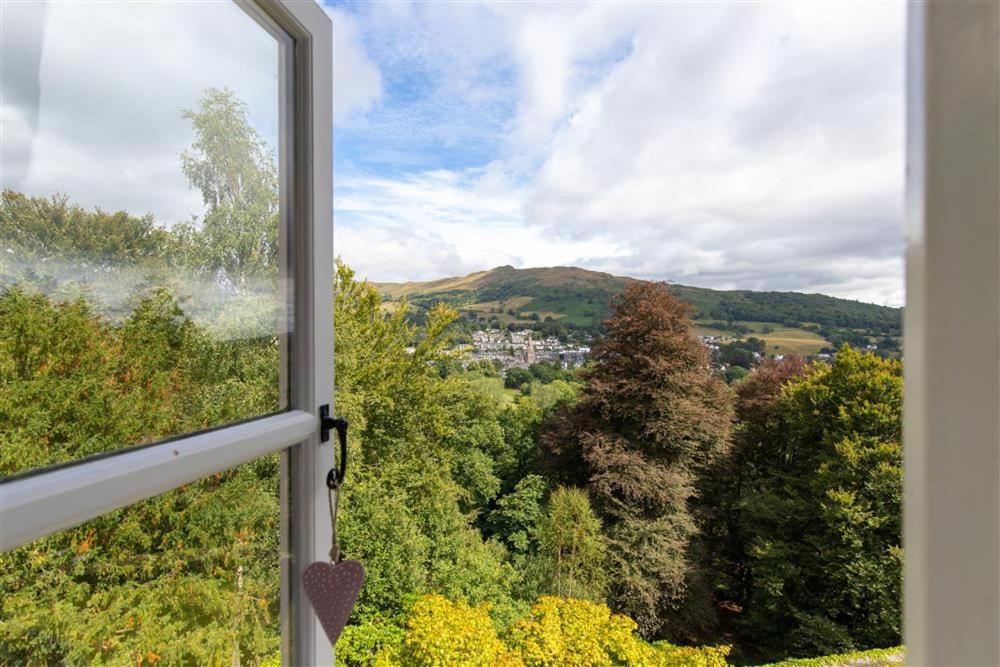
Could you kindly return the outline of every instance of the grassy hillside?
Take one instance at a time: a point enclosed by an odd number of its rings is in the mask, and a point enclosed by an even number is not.
[[[609,300],[634,279],[572,267],[515,269],[510,266],[427,282],[375,283],[387,301],[392,302],[405,298],[411,305],[415,317],[439,300],[457,307],[469,323],[505,326],[511,323],[529,326],[599,331],[601,322],[607,317]],[[703,333],[755,335],[766,340],[769,353],[813,353],[827,345],[825,338],[833,332],[895,337],[900,335],[902,310],[817,294],[785,292],[724,291],[672,284],[672,291],[693,305],[696,319]]]
[[[502,327],[512,322],[527,325],[546,321],[596,330],[608,314],[608,304],[613,296],[621,291],[633,279],[572,267],[516,269],[510,266],[503,266],[487,271],[477,272],[466,276],[446,278],[427,282],[395,283],[377,283],[376,286],[387,300],[394,301],[404,298],[418,311],[441,301],[452,304],[464,314],[488,321],[494,318]]]

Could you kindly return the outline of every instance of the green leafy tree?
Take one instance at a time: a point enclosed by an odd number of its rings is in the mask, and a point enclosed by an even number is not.
[[[787,384],[802,378],[810,368],[801,357],[790,356],[781,360],[765,359],[743,380],[734,386],[735,426],[732,433],[732,447],[712,465],[703,482],[703,491],[698,503],[704,516],[704,536],[706,551],[719,574],[718,586],[722,596],[745,607],[749,601],[752,583],[750,546],[753,535],[746,524],[746,506],[757,497],[762,481],[771,477],[774,462],[773,438],[779,431],[778,403]]]
[[[532,374],[526,369],[517,367],[507,369],[505,381],[505,387],[513,389],[517,389],[530,383],[533,378]]]
[[[497,367],[494,363],[488,360],[481,360],[469,363],[467,370],[470,372],[477,372],[487,377],[497,378],[501,376]]]
[[[534,378],[544,384],[551,382],[557,379],[565,379],[563,370],[548,362],[539,362],[530,365],[528,370]]]
[[[537,472],[537,450],[538,434],[543,420],[548,412],[538,404],[536,397],[520,395],[500,413],[500,421],[504,436],[505,448],[495,459],[497,473],[501,480],[501,493],[509,493],[520,480],[530,474]]]
[[[722,376],[724,380],[727,384],[733,384],[742,380],[749,375],[749,371],[741,366],[735,365],[726,369]]]
[[[536,552],[538,543],[537,528],[544,516],[544,503],[548,490],[547,480],[542,476],[529,474],[518,481],[513,490],[499,499],[494,510],[489,513],[488,525],[491,533],[501,538],[507,546],[509,551],[517,560],[518,564],[523,565],[525,557]]]
[[[350,269],[338,263],[335,310],[337,333],[335,361],[339,411],[351,421],[351,465],[342,503],[342,534],[345,553],[364,561],[370,572],[354,617],[360,625],[401,614],[412,595],[432,592],[476,604],[492,601],[496,615],[511,615],[516,609],[511,590],[517,579],[500,541],[484,540],[472,520],[499,488],[491,453],[504,442],[499,407],[459,377],[441,378],[435,363],[446,354],[448,326],[457,314],[444,304],[431,309],[414,350],[408,350],[418,333],[405,319],[405,304],[388,316],[381,310],[381,299],[373,286],[356,280]]]
[[[277,168],[272,150],[248,122],[248,108],[230,89],[207,89],[197,109],[184,111],[184,117],[192,121],[196,135],[193,146],[181,154],[182,169],[194,188],[200,189],[207,210],[200,224],[188,224],[176,227],[175,234],[179,240],[179,250],[189,266],[223,277],[235,288],[250,288],[255,281],[276,279],[278,266],[279,194]]]
[[[897,646],[901,636],[901,522],[902,476],[901,422],[902,382],[901,363],[842,347],[832,365],[819,365],[806,377],[785,387],[770,419],[763,424],[757,456],[770,462],[745,510],[744,534],[749,537],[753,581],[751,593],[751,626],[758,640],[792,653],[825,653],[861,647]]]
[[[124,211],[110,213],[97,209],[89,211],[71,203],[66,196],[30,197],[8,189],[0,195],[0,251],[5,259],[0,264],[0,290],[14,286],[51,295],[58,300],[85,299],[95,310],[95,314],[116,321],[127,317],[140,291],[148,295],[155,289],[144,289],[153,284],[162,287],[168,283],[173,237],[170,232],[156,225],[151,215],[134,216]]]
[[[30,197],[6,188],[0,197],[0,236],[4,248],[16,253],[21,264],[39,268],[45,262],[62,260],[83,268],[82,278],[91,276],[99,270],[146,262],[158,257],[169,242],[169,232],[156,225],[151,215],[137,217],[123,211],[108,213],[99,209],[90,212],[70,203],[67,196]]]
[[[578,397],[580,384],[558,379],[546,384],[542,384],[537,381],[530,384],[530,396],[542,411],[548,413],[560,407],[572,404]]]
[[[603,602],[608,586],[608,574],[606,570],[608,543],[601,531],[601,522],[592,510],[586,491],[577,488],[559,487],[550,495],[548,509],[537,525],[536,538],[538,544],[537,555],[533,562],[540,592],[558,596],[584,599]]]
[[[117,327],[109,326],[83,299],[55,303],[44,295],[13,288],[0,295],[0,411],[4,415],[0,459],[0,474],[8,475],[45,465],[57,464],[133,444],[141,443],[190,429],[191,417],[183,408],[185,394],[193,380],[199,334],[171,297],[161,291],[140,303],[130,317]]]
[[[586,487],[608,531],[610,559],[611,599],[614,608],[635,618],[645,636],[683,636],[709,624],[713,618],[708,589],[704,582],[697,553],[699,526],[690,504],[698,490],[700,475],[727,445],[731,409],[726,388],[711,375],[707,348],[691,333],[690,307],[678,300],[664,284],[635,281],[613,302],[614,314],[605,322],[608,334],[594,350],[594,365],[585,375],[586,384],[578,403],[558,413],[541,439],[547,470],[559,479]]]
[[[163,660],[169,663],[228,664],[237,659],[248,665],[277,649],[278,490],[276,457],[268,457],[34,542],[0,556],[0,664],[116,664]],[[130,317],[117,327],[102,322],[83,301],[59,302],[14,288],[0,296],[0,376],[3,429],[0,433],[0,461],[4,475],[197,428],[201,417],[186,410],[194,396],[212,394],[211,378],[195,372],[205,340],[168,295],[160,293],[140,302]]]

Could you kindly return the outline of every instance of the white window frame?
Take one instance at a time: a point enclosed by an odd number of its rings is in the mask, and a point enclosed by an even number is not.
[[[920,2],[909,5],[907,95],[907,296],[904,329],[904,503],[905,588],[904,633],[909,665],[1000,665],[1000,139],[1000,5],[994,1],[976,2]]]
[[[281,622],[283,663],[299,665],[333,665],[332,649],[297,582],[307,563],[328,558],[331,528],[327,510],[325,474],[333,465],[333,446],[319,441],[319,406],[333,402],[332,86],[332,30],[330,18],[313,0],[234,0],[251,15],[286,32],[291,41],[280,78],[284,135],[282,167],[290,172],[290,179],[283,179],[283,235],[295,288],[290,296],[294,323],[282,383],[288,389],[289,411],[80,462],[0,484],[0,551],[4,551],[275,451],[286,450],[282,458]]]

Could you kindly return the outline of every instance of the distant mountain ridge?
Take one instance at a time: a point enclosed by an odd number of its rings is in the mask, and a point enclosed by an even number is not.
[[[422,282],[392,283],[373,283],[387,301],[397,301],[404,298],[418,311],[440,301],[449,303],[475,321],[493,321],[502,326],[512,323],[552,322],[585,329],[598,328],[609,312],[608,301],[635,279],[574,267],[552,267],[517,269],[510,266],[502,266],[486,271]],[[767,324],[811,331],[841,329],[865,333],[870,336],[899,336],[901,331],[902,309],[817,294],[744,290],[722,290],[671,284],[671,291],[694,306],[694,317],[703,326],[724,329],[734,323]]]
[[[374,283],[379,292],[395,299],[409,295],[495,288],[505,289],[520,286],[528,288],[555,288],[610,289],[617,292],[634,279],[575,267],[545,267],[517,269],[508,264],[491,269],[472,273],[465,276],[443,278],[425,282],[385,283]]]

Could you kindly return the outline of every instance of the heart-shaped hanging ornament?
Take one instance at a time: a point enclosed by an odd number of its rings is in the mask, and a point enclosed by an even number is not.
[[[323,628],[331,643],[335,645],[345,626],[362,587],[365,577],[365,569],[359,561],[345,560],[336,564],[320,561],[311,563],[302,574],[303,585]]]

